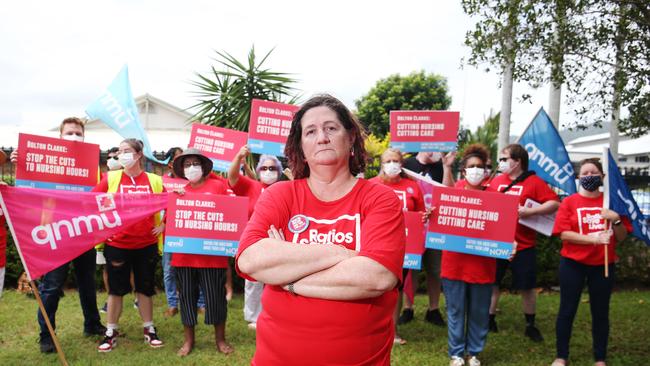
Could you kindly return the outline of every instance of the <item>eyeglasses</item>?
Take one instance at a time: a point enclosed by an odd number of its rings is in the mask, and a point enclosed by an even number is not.
[[[110,156],[106,158],[109,159],[119,160],[118,155],[113,155],[115,156]]]
[[[486,164],[486,169],[492,170],[490,169],[492,169],[492,165],[488,164],[487,166]]]
[[[277,167],[273,166],[262,166],[261,168],[260,166],[260,171],[277,171]]]
[[[184,162],[183,165],[184,168],[189,168],[193,166],[202,166],[202,163],[199,161],[195,161],[193,162]]]
[[[508,157],[501,157],[500,159],[499,157],[499,162],[505,162],[510,158]]]

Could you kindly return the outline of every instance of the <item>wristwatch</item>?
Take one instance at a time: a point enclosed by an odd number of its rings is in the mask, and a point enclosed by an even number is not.
[[[619,226],[622,222],[620,218],[619,220],[617,220],[614,222],[613,223],[614,226]]]

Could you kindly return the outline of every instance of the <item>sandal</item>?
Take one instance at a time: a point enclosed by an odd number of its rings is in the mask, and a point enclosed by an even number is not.
[[[393,344],[396,345],[403,345],[407,344],[407,341],[399,336],[396,335],[394,338]]]

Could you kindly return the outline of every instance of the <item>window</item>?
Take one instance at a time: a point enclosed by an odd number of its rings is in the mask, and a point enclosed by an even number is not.
[[[636,156],[635,158],[635,162],[640,163],[646,163],[650,162],[650,157],[646,155],[647,156]]]

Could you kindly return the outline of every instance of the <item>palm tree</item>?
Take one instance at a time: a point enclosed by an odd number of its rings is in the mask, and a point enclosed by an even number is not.
[[[199,121],[204,124],[234,129],[241,131],[248,131],[252,99],[260,99],[294,104],[299,96],[291,94],[296,90],[291,85],[297,81],[287,73],[275,72],[262,67],[273,50],[272,48],[257,64],[254,45],[248,53],[247,63],[242,63],[228,53],[216,51],[218,57],[214,59],[224,70],[219,69],[212,65],[211,72],[207,75],[196,74],[199,80],[191,82],[198,90],[194,92],[199,101],[189,109],[198,108],[197,112],[191,117],[193,121]]]
[[[475,143],[482,143],[489,149],[491,159],[497,159],[498,137],[499,130],[500,112],[493,116],[490,112],[490,116],[486,118],[482,126],[479,126],[475,132],[473,132],[466,130],[465,135],[459,142],[459,156],[461,156],[466,146]]]

